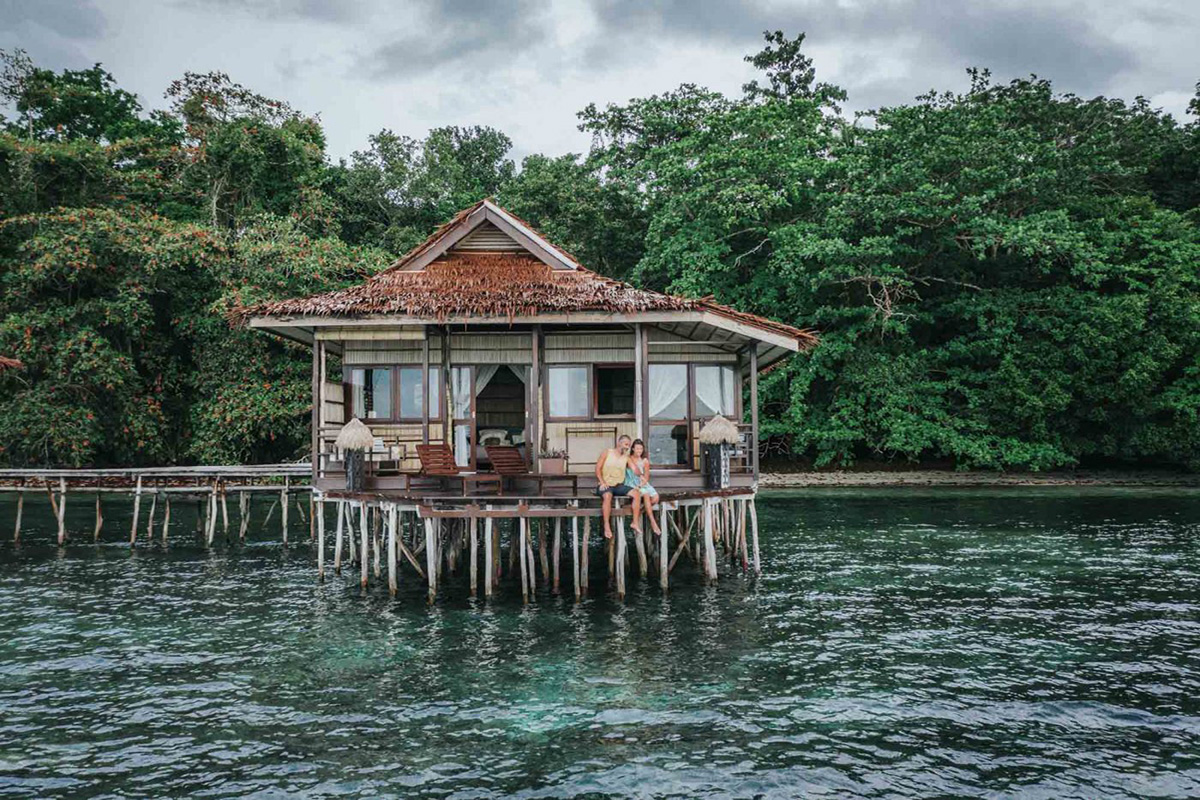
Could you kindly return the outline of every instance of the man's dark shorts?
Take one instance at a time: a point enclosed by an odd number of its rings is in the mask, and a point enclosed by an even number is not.
[[[626,484],[617,484],[619,485],[610,486],[603,491],[597,486],[594,491],[595,496],[601,496],[606,493],[610,493],[615,497],[622,497],[626,496],[632,491],[632,487]]]

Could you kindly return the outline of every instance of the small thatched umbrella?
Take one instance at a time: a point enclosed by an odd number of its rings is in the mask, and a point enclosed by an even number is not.
[[[737,424],[720,415],[716,415],[705,424],[698,436],[702,446],[702,458],[706,489],[721,489],[728,488],[730,484],[729,457],[733,446],[740,442],[741,436]]]
[[[11,369],[19,369],[24,367],[23,363],[18,359],[0,356],[0,371]]]
[[[374,445],[374,436],[369,427],[355,417],[343,426],[335,442],[335,447],[344,451],[345,456],[347,487],[348,491],[363,491],[365,484],[365,452],[372,449]]]

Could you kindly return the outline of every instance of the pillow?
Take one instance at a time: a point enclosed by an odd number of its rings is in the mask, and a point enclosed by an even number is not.
[[[500,429],[486,429],[480,431],[478,435],[479,443],[484,446],[491,445],[505,445],[509,444],[507,431]]]

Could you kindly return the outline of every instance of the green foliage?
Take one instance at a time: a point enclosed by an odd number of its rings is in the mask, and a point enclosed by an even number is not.
[[[460,208],[492,195],[595,270],[655,288],[717,300],[820,332],[822,345],[764,376],[760,418],[772,454],[843,465],[864,458],[950,461],[964,468],[1043,469],[1094,461],[1200,466],[1200,120],[1181,124],[1145,102],[1066,96],[1039,78],[996,84],[981,70],[963,94],[933,94],[851,119],[841,111],[845,91],[819,81],[802,39],[775,31],[748,61],[763,73],[733,98],[688,83],[671,92],[580,112],[580,128],[593,137],[586,157],[531,155],[516,169],[507,135],[487,127],[444,127],[419,140],[383,130],[345,163],[329,164],[319,121],[217,74],[188,73],[168,87],[169,112],[149,114],[101,68],[57,73],[37,68],[20,51],[0,56],[0,98],[12,114],[0,124],[0,354],[22,358],[25,369],[0,373],[0,462],[51,464],[256,461],[305,457],[309,439],[311,357],[308,349],[230,325],[229,314],[237,305],[337,288],[361,280],[416,244]]]

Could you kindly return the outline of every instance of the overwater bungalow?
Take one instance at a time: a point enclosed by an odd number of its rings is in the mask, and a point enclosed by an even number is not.
[[[372,444],[367,453],[365,497],[433,513],[435,505],[476,516],[484,502],[496,513],[534,513],[537,507],[594,514],[597,457],[624,435],[645,440],[655,482],[667,505],[713,497],[753,498],[758,474],[757,380],[760,372],[817,341],[811,332],[742,312],[707,298],[686,298],[640,289],[589,270],[518,217],[487,199],[460,211],[419,246],[361,284],[343,290],[261,304],[244,312],[250,326],[312,347],[312,486],[323,497],[346,497],[345,454],[335,445],[345,423],[356,418],[369,426]],[[719,491],[706,490],[698,435],[704,425],[718,414],[736,423],[738,435],[730,457],[728,480]],[[492,480],[497,471],[531,473]]]

